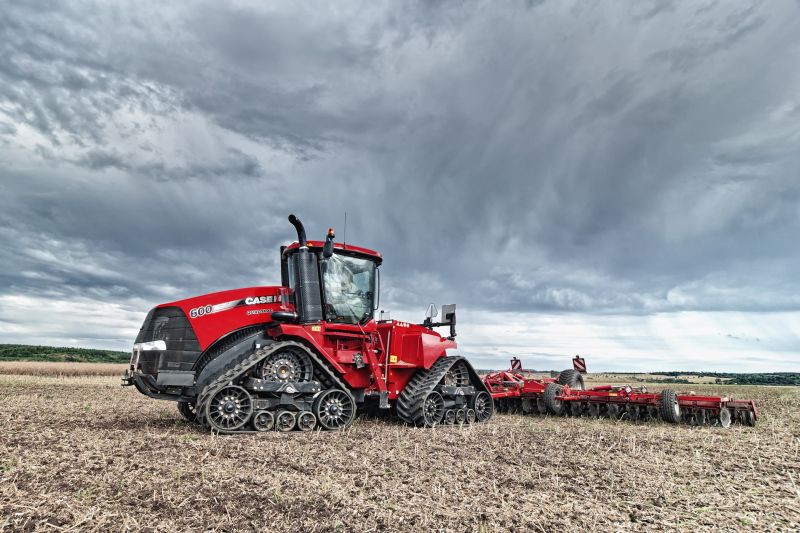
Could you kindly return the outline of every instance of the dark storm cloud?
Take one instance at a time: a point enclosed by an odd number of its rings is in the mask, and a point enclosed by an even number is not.
[[[428,300],[455,301],[466,308],[529,315],[535,312],[644,315],[683,311],[798,311],[800,251],[791,245],[800,229],[800,179],[797,3],[638,2],[632,7],[586,2],[462,2],[410,4],[337,4],[335,8],[210,2],[181,5],[136,2],[128,5],[53,2],[47,6],[12,4],[0,12],[0,116],[2,294],[34,297],[114,299],[136,309],[170,298],[236,286],[276,282],[278,245],[293,239],[285,214],[298,212],[314,236],[348,216],[347,238],[384,252],[384,305],[420,310]]]

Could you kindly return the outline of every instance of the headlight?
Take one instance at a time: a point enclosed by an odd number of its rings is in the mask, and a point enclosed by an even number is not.
[[[142,343],[138,343],[134,345],[134,351],[138,349],[142,351],[161,350],[166,350],[166,344],[164,340],[158,340]]]
[[[164,340],[158,340],[142,343],[135,343],[133,346],[130,364],[131,370],[137,370],[140,355],[142,351],[166,350],[166,344]]]

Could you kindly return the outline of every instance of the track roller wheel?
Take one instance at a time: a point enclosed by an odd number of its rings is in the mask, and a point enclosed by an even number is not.
[[[343,390],[335,389],[330,389],[320,393],[314,403],[314,413],[321,426],[327,430],[340,430],[346,428],[351,424],[355,417],[356,409],[352,396]]]
[[[275,427],[277,431],[282,432],[288,432],[295,428],[296,421],[296,417],[293,412],[284,410],[278,412],[275,418]]]
[[[212,428],[221,431],[234,431],[241,428],[249,419],[253,411],[253,404],[251,396],[244,388],[234,385],[230,385],[219,390],[206,404],[205,418]]]
[[[619,420],[621,411],[619,404],[609,403],[607,406],[607,413],[609,418],[613,420]]]
[[[296,424],[298,429],[303,432],[312,430],[316,427],[317,420],[316,416],[310,411],[303,411],[297,415],[296,420]]]
[[[257,411],[253,416],[252,420],[252,424],[253,428],[257,431],[268,431],[274,429],[274,417],[272,413],[268,411]]]
[[[443,423],[447,425],[451,425],[454,424],[455,420],[455,411],[451,409],[447,409],[444,415],[443,422]]]
[[[494,408],[494,404],[491,396],[486,391],[479,391],[473,398],[471,402],[471,409],[475,411],[476,422],[485,422],[491,418]]]
[[[720,424],[724,428],[729,428],[731,424],[732,420],[731,413],[728,408],[721,408],[719,412],[718,417]]]
[[[574,369],[568,369],[561,372],[556,381],[561,385],[565,385],[574,390],[585,390],[584,379],[581,373]]]
[[[464,423],[466,419],[466,410],[462,408],[457,410],[456,409],[455,418],[455,423],[460,425]]]
[[[555,383],[548,383],[544,392],[544,399],[545,405],[549,414],[557,416],[564,414],[564,405],[561,400],[557,399],[557,395],[562,391],[562,386]]]
[[[467,409],[465,415],[465,422],[468,424],[474,424],[476,420],[476,414],[474,409]]]
[[[661,399],[660,410],[661,418],[665,421],[676,424],[680,422],[681,417],[681,413],[676,391],[669,389],[664,389],[661,393]]]
[[[183,401],[178,401],[177,405],[179,413],[188,421],[193,423],[197,422],[197,416],[196,412],[195,405],[189,402]]]

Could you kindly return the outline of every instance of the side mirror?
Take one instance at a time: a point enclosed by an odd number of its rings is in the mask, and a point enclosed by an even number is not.
[[[430,320],[435,317],[438,316],[438,312],[437,307],[432,302],[428,307],[425,316],[427,320]]]

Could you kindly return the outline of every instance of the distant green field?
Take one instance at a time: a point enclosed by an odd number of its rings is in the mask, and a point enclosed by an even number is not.
[[[130,358],[130,353],[118,351],[65,347],[37,346],[30,345],[0,344],[0,361],[50,361],[83,362],[126,363]]]

